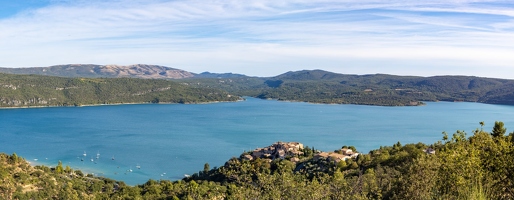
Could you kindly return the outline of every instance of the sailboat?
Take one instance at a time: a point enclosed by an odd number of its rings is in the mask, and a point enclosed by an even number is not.
[[[115,160],[114,154],[112,157],[112,160]]]
[[[96,157],[96,159],[99,159],[100,155],[99,151],[98,150]]]
[[[83,156],[86,157],[87,156],[86,151],[84,151]]]

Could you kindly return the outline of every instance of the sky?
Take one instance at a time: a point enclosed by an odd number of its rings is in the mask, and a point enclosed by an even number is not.
[[[145,64],[161,65],[193,72],[238,73],[253,76],[273,76],[290,71],[317,69],[346,74],[387,74],[425,76],[444,75],[465,75],[514,79],[514,1],[509,0],[303,0],[0,0],[0,67],[43,67],[62,64],[114,64],[118,65]]]

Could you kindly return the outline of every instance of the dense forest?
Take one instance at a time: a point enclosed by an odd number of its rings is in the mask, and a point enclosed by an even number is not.
[[[20,107],[43,106],[75,106],[97,104],[140,103],[196,103],[220,101],[237,101],[239,97],[233,96],[226,92],[218,89],[200,88],[195,88],[182,84],[166,80],[154,79],[120,78],[68,78],[34,75],[20,75],[0,74],[0,107]]]
[[[503,122],[496,122],[491,133],[483,130],[484,123],[480,121],[480,126],[470,136],[460,130],[451,135],[443,133],[442,140],[432,144],[403,144],[397,143],[391,146],[384,146],[366,153],[362,152],[353,158],[338,161],[330,157],[320,157],[321,152],[311,147],[302,147],[301,153],[273,159],[266,158],[246,159],[250,152],[246,152],[227,161],[224,166],[211,169],[208,163],[198,173],[179,181],[161,180],[150,180],[140,185],[130,186],[118,181],[84,174],[60,163],[56,163],[56,167],[30,166],[27,161],[15,154],[0,154],[0,199],[353,199],[514,199],[514,133],[508,134]],[[354,148],[344,146],[335,153]]]
[[[469,76],[438,76],[430,77],[398,76],[381,74],[367,75],[350,75],[340,74],[319,70],[305,70],[303,71],[289,72],[278,76],[266,78],[250,77],[240,77],[209,79],[199,78],[176,80],[196,87],[221,89],[237,95],[255,97],[265,99],[272,99],[318,103],[353,104],[395,106],[423,105],[422,101],[458,101],[477,102],[497,104],[514,104],[514,80],[475,77]]]
[[[33,68],[0,68],[1,73],[35,74],[73,78],[78,78],[73,81],[66,81],[62,79],[37,76],[18,76],[18,78],[4,74],[0,75],[0,92],[10,91],[18,89],[16,99],[12,97],[0,97],[0,103],[11,100],[10,104],[3,103],[0,106],[8,106],[14,104],[21,106],[52,102],[52,105],[79,104],[86,104],[108,102],[151,102],[155,95],[146,95],[147,91],[162,90],[172,83],[157,80],[172,80],[183,85],[175,93],[183,93],[189,98],[170,97],[169,94],[156,99],[162,102],[197,102],[206,97],[205,93],[228,93],[238,96],[249,96],[258,98],[333,104],[352,104],[394,106],[411,106],[424,105],[424,101],[459,101],[514,105],[514,80],[465,76],[436,76],[432,77],[400,76],[382,74],[358,75],[339,74],[320,70],[308,70],[289,72],[273,77],[250,77],[245,75],[228,73],[221,74],[205,72],[197,74],[177,69],[162,66],[141,64],[127,66],[105,65],[82,65],[78,64]],[[50,98],[37,99],[31,91],[27,90],[27,86],[33,87],[39,86],[39,82],[32,79],[41,79],[43,85],[51,89],[39,90],[37,95]],[[89,80],[91,86],[85,87],[88,91],[83,93],[78,87],[79,80]],[[59,95],[64,97],[49,97],[53,90],[62,90]],[[117,78],[124,77],[134,79],[91,79],[101,77]],[[141,98],[129,94],[139,94],[146,93]],[[107,96],[105,90],[118,95]],[[207,98],[228,99],[221,97],[216,97],[212,96]],[[144,79],[149,81],[133,80],[137,78]],[[188,87],[192,87],[202,91],[195,91]],[[79,98],[75,97],[77,92],[81,93]],[[93,82],[101,82],[110,84],[99,84]],[[139,88],[138,84],[147,85]],[[175,84],[174,88],[180,87]],[[25,102],[16,102],[20,100]]]

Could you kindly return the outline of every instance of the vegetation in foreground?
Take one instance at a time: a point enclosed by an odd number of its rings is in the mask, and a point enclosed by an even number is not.
[[[494,128],[490,133],[477,128],[469,138],[463,131],[457,131],[451,137],[444,132],[442,141],[429,145],[420,143],[403,145],[399,143],[373,150],[366,154],[360,154],[355,158],[337,162],[331,158],[319,159],[319,151],[306,146],[298,156],[287,156],[282,159],[245,159],[250,152],[245,152],[238,158],[232,158],[223,166],[211,169],[206,162],[203,170],[190,177],[179,181],[159,180],[150,180],[141,185],[129,186],[122,182],[83,174],[59,163],[54,169],[42,166],[31,167],[28,162],[14,154],[10,155],[0,154],[0,199],[514,199],[514,133],[507,134],[503,122],[496,122]]]

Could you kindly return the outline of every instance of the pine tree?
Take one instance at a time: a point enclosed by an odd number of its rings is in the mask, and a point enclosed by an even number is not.
[[[204,164],[204,169],[203,170],[204,174],[207,174],[208,173],[210,169],[210,165],[207,163]]]
[[[63,170],[62,162],[59,160],[58,164],[55,170],[56,172],[56,173],[60,174],[63,173],[64,169]]]
[[[491,134],[493,137],[497,137],[504,136],[504,135],[506,132],[506,128],[504,127],[504,123],[500,121],[501,122],[496,121]]]

